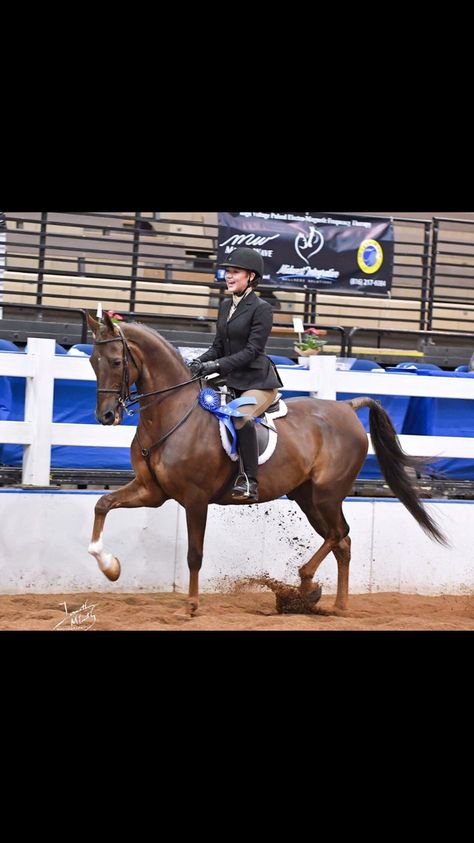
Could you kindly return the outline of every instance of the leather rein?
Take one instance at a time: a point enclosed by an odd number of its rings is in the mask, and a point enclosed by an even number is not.
[[[139,402],[141,399],[162,394],[182,387],[200,380],[199,375],[186,381],[167,388],[147,393],[136,394],[130,395],[129,358],[136,369],[140,371],[130,348],[120,327],[116,326],[120,336],[101,340],[94,340],[96,345],[122,341],[122,382],[120,388],[97,388],[97,393],[112,393],[119,394],[118,404],[122,406],[128,416],[133,416],[139,409],[144,410],[157,402],[151,402],[143,407],[130,411],[129,407]],[[137,427],[136,436],[142,455],[148,462],[151,451],[160,445],[185,422],[197,405],[199,400],[199,395],[195,401],[173,428],[166,433],[155,443],[148,448],[142,447]]]

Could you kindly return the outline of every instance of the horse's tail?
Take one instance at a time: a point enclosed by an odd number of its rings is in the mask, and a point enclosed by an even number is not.
[[[448,541],[435,522],[430,516],[424,507],[422,500],[418,496],[405,468],[420,469],[428,464],[431,460],[418,457],[413,457],[405,453],[401,447],[395,430],[388,414],[378,402],[368,397],[359,397],[348,401],[355,411],[363,407],[369,407],[369,420],[371,437],[374,449],[383,474],[387,483],[395,494],[415,519],[425,533],[443,545],[448,546]]]

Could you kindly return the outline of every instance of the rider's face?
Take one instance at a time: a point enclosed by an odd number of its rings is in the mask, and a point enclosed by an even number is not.
[[[238,268],[227,267],[225,276],[227,287],[232,293],[238,295],[244,292],[247,287],[249,279],[255,273],[251,273],[247,270]]]

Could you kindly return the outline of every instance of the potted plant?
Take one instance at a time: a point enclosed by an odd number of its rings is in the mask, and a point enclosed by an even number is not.
[[[314,327],[310,327],[303,333],[302,338],[299,342],[295,343],[294,349],[300,356],[310,356],[319,353],[320,349],[328,342],[320,337],[326,336],[327,331],[318,329]]]

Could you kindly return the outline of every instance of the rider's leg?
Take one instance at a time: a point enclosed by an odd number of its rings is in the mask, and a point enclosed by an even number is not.
[[[258,402],[254,405],[241,405],[238,410],[246,415],[242,418],[235,419],[235,426],[237,434],[238,444],[243,470],[239,475],[232,491],[232,499],[247,502],[258,502],[258,483],[257,479],[258,465],[258,452],[256,427],[253,419],[261,415],[275,400],[277,393],[277,389],[262,390],[252,389],[244,392],[241,397],[255,397]]]

